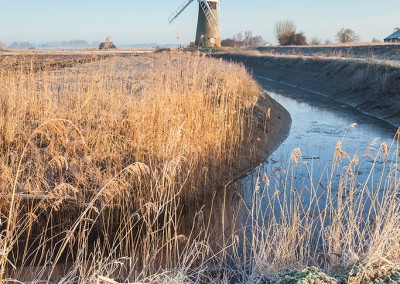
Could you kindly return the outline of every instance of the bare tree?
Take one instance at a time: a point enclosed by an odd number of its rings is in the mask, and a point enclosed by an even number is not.
[[[286,44],[291,36],[296,33],[296,27],[295,23],[291,20],[284,20],[276,23],[274,29],[275,36],[278,41],[281,45],[286,45]]]
[[[252,31],[245,31],[244,34],[244,44],[245,46],[249,46],[249,44],[251,40],[253,37]]]
[[[343,43],[355,42],[359,40],[361,38],[352,30],[353,29],[343,28],[337,32],[336,37],[337,41]]]
[[[258,47],[263,45],[264,43],[264,39],[260,36],[253,36],[255,37],[251,37],[248,44],[249,47]]]
[[[244,33],[241,32],[237,33],[237,34],[233,36],[233,40],[237,41],[238,42],[242,42],[243,40],[243,34]]]
[[[280,45],[286,46],[289,45],[307,45],[307,40],[304,34],[305,33],[297,33],[296,31],[296,27],[295,23],[291,20],[283,20],[285,21],[280,21],[275,24],[275,35]]]
[[[0,42],[0,50],[5,50],[6,48],[6,44],[2,42]]]
[[[315,37],[314,37],[312,38],[311,39],[310,44],[313,45],[320,45],[321,44],[321,40],[319,38]]]

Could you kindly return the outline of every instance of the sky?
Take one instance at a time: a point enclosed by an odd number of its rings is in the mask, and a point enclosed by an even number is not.
[[[194,40],[197,22],[198,5],[195,0],[171,26],[168,22],[168,17],[185,0],[63,0],[0,0],[0,41],[10,44],[14,41],[28,41],[34,43],[81,39],[89,41],[103,41],[107,35],[111,35],[112,40],[116,45],[121,44],[155,43],[160,44],[187,44]],[[382,39],[392,33],[393,29],[400,26],[400,0],[241,0],[221,0],[221,38],[228,38],[241,31],[250,30],[256,35],[261,35],[267,42],[276,43],[273,33],[274,24],[281,20],[290,19],[294,21],[299,32],[304,32],[307,38],[317,37],[323,41],[327,39],[333,41],[337,31],[344,27],[353,29],[361,37],[361,41],[370,41],[374,38]],[[178,32],[180,39],[176,40]]]

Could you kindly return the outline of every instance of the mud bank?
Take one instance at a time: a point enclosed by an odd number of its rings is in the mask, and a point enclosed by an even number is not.
[[[363,112],[384,120],[397,127],[400,126],[400,68],[390,64],[385,64],[381,62],[370,62],[359,60],[347,60],[335,58],[321,58],[297,56],[249,55],[228,53],[224,54],[214,55],[217,57],[242,63],[253,72],[255,76],[261,79],[271,80],[286,84],[309,91],[317,95],[323,95],[352,106]]]

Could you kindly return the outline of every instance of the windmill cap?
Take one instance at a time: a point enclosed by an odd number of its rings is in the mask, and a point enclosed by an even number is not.
[[[220,2],[220,0],[207,0],[207,2],[221,3]],[[198,0],[199,3],[201,0]]]

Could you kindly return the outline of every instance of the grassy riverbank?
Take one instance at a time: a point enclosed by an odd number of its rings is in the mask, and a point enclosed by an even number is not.
[[[249,51],[220,54],[215,56],[242,63],[248,68],[253,71],[255,75],[310,91],[317,95],[321,95],[329,97],[352,106],[363,112],[382,119],[396,126],[400,126],[400,84],[400,69],[399,60],[384,60],[371,57],[361,58],[334,54],[319,53],[314,50],[330,50],[329,47],[282,48],[282,55],[280,52],[281,48],[275,47],[276,51],[270,53],[266,52]],[[394,52],[399,49],[399,45],[393,45]],[[293,49],[294,54],[285,54],[291,52]]]
[[[346,44],[340,43],[329,45],[292,46],[278,46],[262,47],[258,48],[259,52],[277,55],[309,56],[318,57],[325,57],[349,59],[358,59],[377,60],[393,62],[400,60],[400,45],[397,43],[350,43]]]
[[[274,131],[269,122],[278,122],[285,113],[274,103],[265,97],[263,92],[242,67],[197,55],[182,53],[136,57],[118,57],[105,60],[88,56],[83,58],[64,57],[67,64],[45,57],[45,62],[34,56],[29,60],[3,61],[3,70],[0,74],[1,97],[0,134],[1,151],[0,162],[2,229],[0,244],[3,252],[1,258],[1,277],[5,278],[42,280],[62,278],[66,281],[89,282],[101,275],[118,274],[125,277],[144,278],[165,269],[185,266],[189,268],[212,255],[205,226],[194,229],[197,209],[208,203],[209,197],[250,169],[268,154],[266,145],[272,149],[285,134],[289,123],[287,117],[278,131]],[[267,141],[267,128],[275,137]],[[21,269],[21,267],[36,267],[36,269]]]
[[[23,68],[12,66],[0,74],[1,98],[0,134],[1,224],[1,269],[3,280],[62,283],[225,283],[233,281],[248,283],[290,283],[318,276],[322,279],[338,278],[341,283],[358,283],[376,274],[394,278],[400,263],[400,232],[398,158],[399,132],[392,145],[374,145],[361,157],[344,151],[340,142],[323,177],[307,176],[304,183],[298,183],[297,169],[308,165],[302,160],[301,149],[294,149],[286,168],[277,168],[271,173],[260,173],[252,203],[246,203],[234,189],[243,173],[261,161],[283,138],[290,123],[290,116],[274,102],[268,98],[242,66],[192,54],[178,53],[128,57],[113,57],[103,61],[96,58],[84,65],[68,63],[69,69]],[[371,173],[376,173],[376,164],[385,170],[364,182],[356,177],[363,158],[372,160]],[[235,227],[242,211],[248,211],[249,218],[246,227]],[[266,207],[259,206],[260,197],[268,203]],[[315,265],[323,271],[304,268]],[[283,272],[288,269],[298,272]]]

